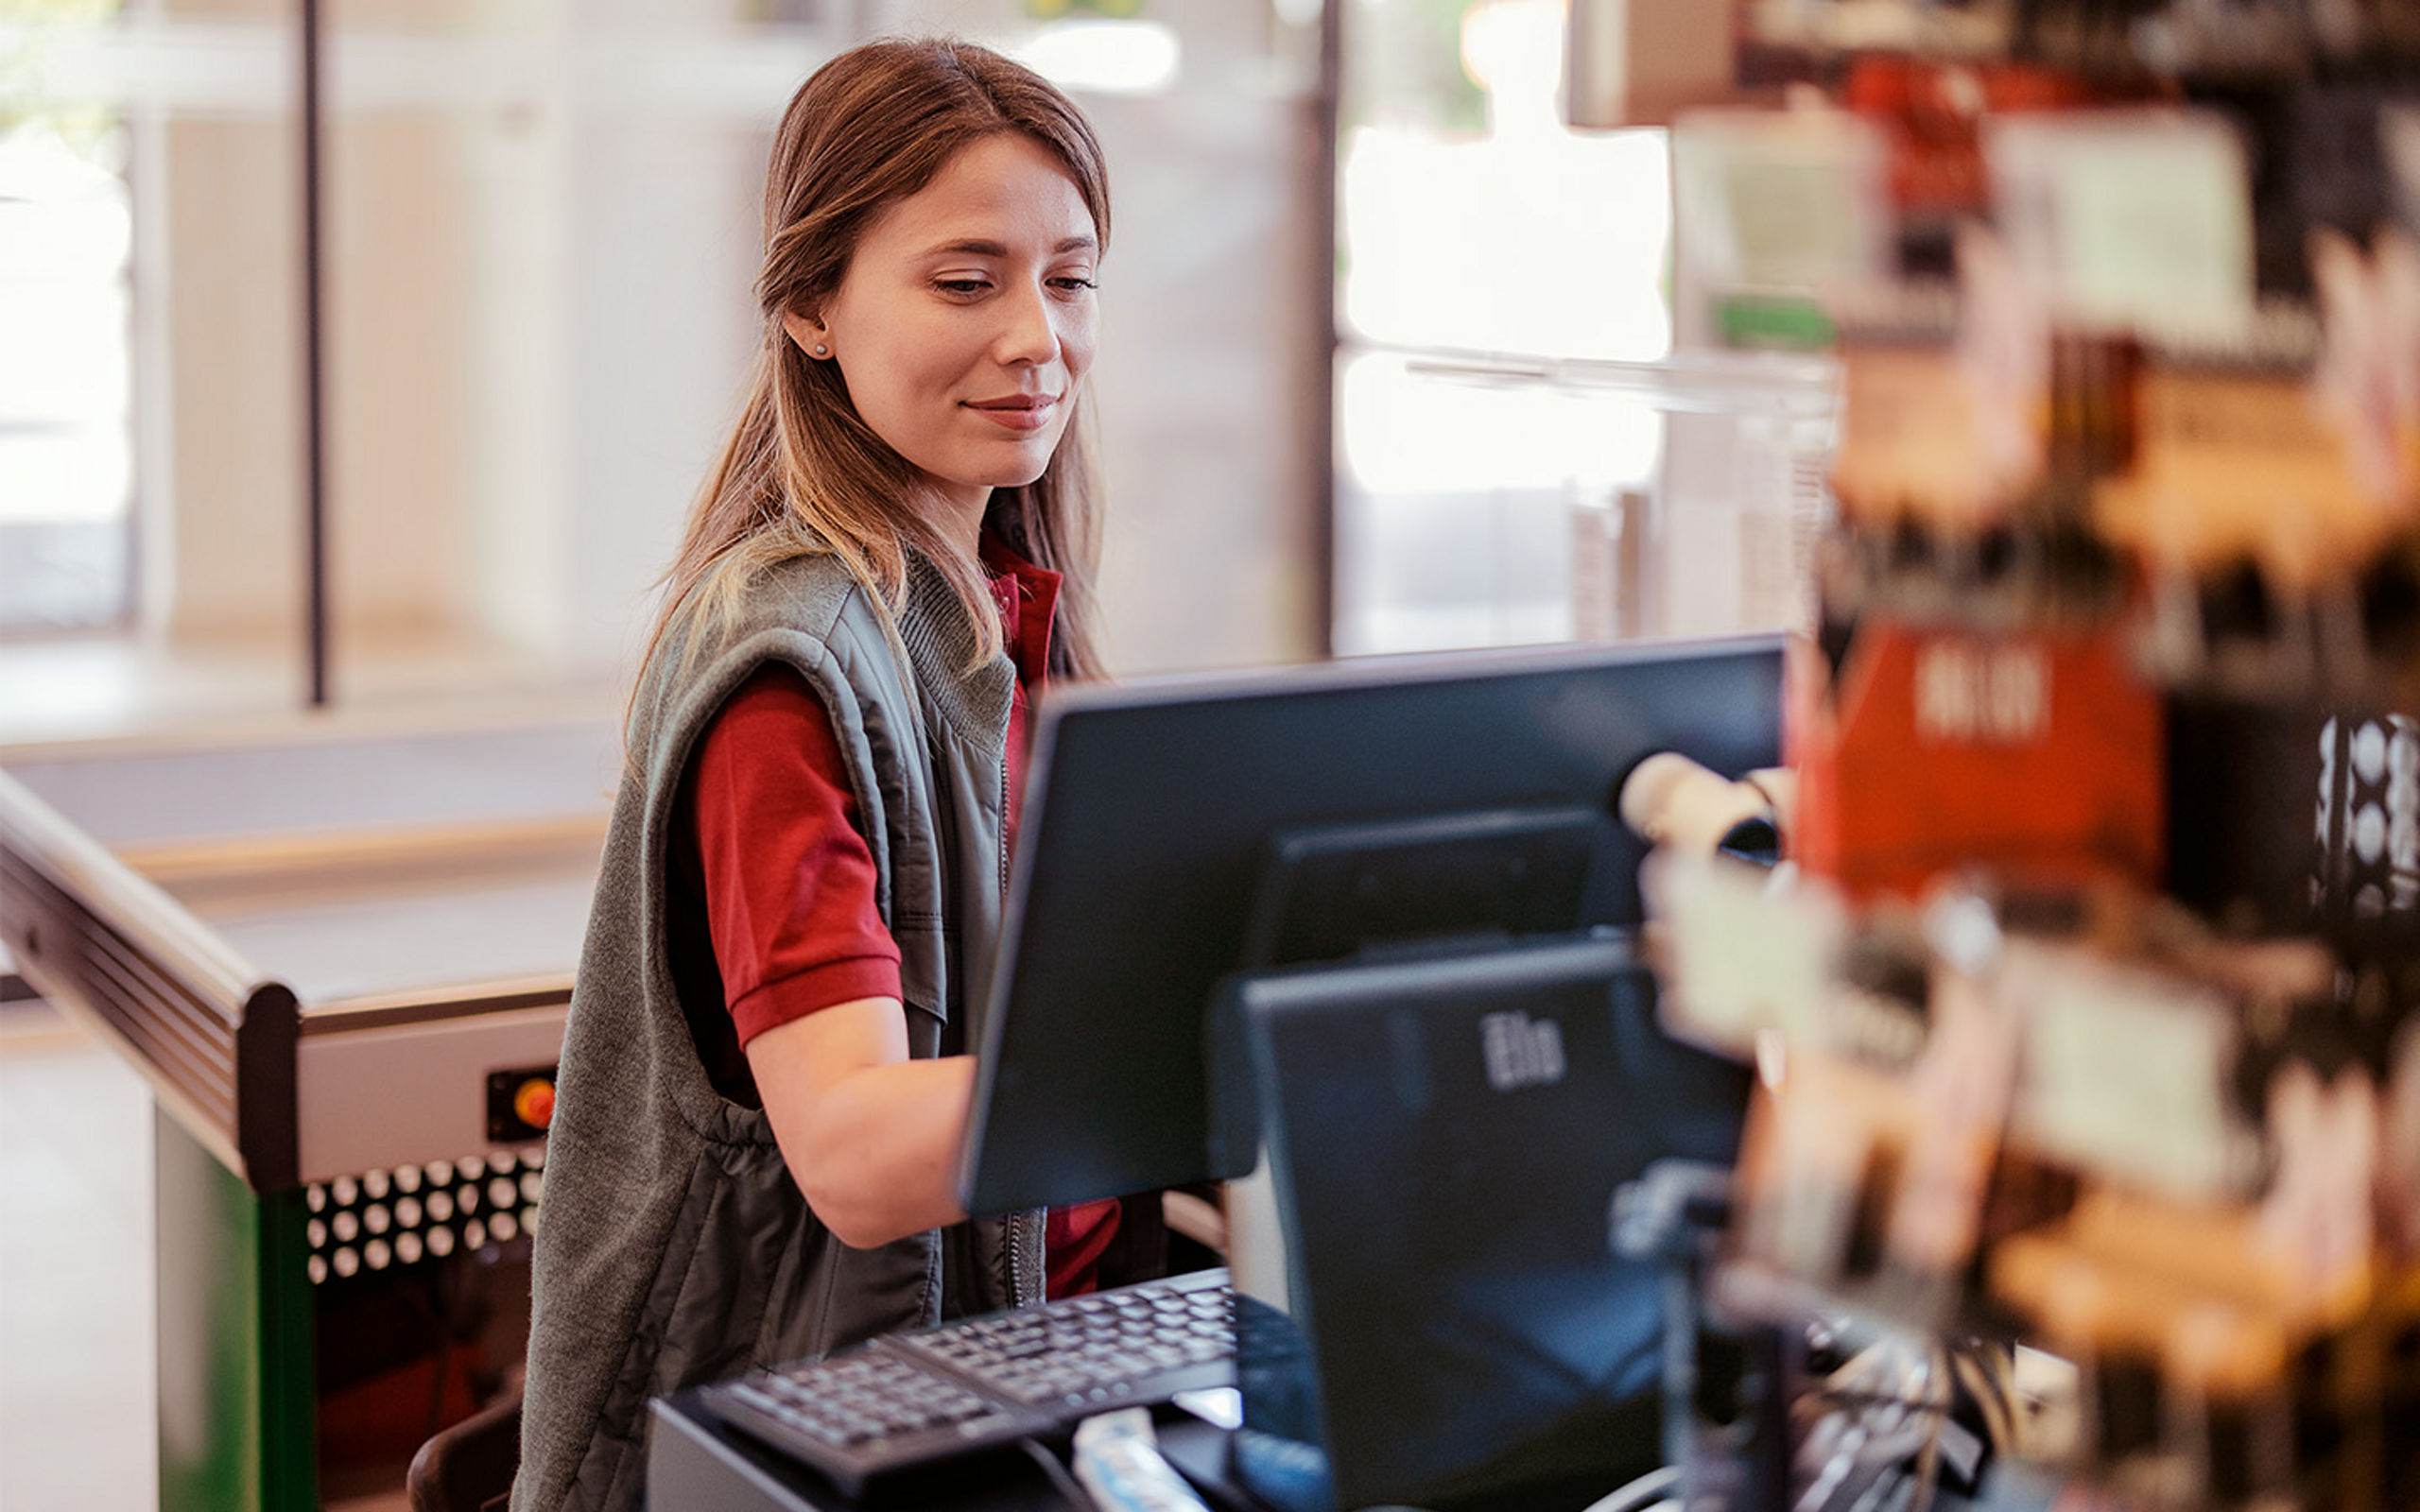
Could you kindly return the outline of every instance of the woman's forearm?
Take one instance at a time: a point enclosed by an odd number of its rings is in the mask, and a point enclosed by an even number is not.
[[[803,1121],[804,1149],[793,1157],[786,1140],[784,1153],[817,1215],[846,1244],[864,1248],[965,1218],[954,1186],[974,1079],[972,1056],[869,1067],[849,1075],[820,1097]]]
[[[873,999],[826,1008],[755,1037],[746,1050],[773,1131],[794,1178],[821,1222],[845,1244],[865,1248],[964,1218],[954,1186],[973,1089],[976,1061],[967,1056],[913,1061],[908,1057],[904,1009],[896,1000]]]

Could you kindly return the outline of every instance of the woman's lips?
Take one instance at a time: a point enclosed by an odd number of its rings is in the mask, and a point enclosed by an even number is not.
[[[1008,430],[1022,433],[1039,431],[1049,422],[1050,413],[1058,402],[1057,395],[1015,395],[988,400],[966,402],[966,407]]]

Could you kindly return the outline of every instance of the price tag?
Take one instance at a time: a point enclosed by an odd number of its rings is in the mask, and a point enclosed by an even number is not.
[[[1661,1000],[1668,1029],[1678,1036],[1737,1054],[1751,1051],[1760,1031],[1777,1029],[1796,1044],[1823,1043],[1824,998],[1835,973],[1845,928],[1839,903],[1826,889],[1805,881],[1786,894],[1768,890],[1769,874],[1732,862],[1658,851],[1642,867],[1642,882],[1654,915],[1664,924],[1668,970]]]
[[[2018,259],[2065,316],[2080,324],[2141,330],[2229,333],[2248,327],[2255,303],[2255,256],[2248,167],[2242,144],[2223,118],[2199,112],[2126,112],[2006,115],[1986,126],[1985,146],[1999,220]]]
[[[1845,112],[1776,112],[1723,109],[1686,112],[1676,119],[1669,138],[1674,202],[1674,312],[1679,344],[1703,344],[1716,338],[1715,312],[1725,297],[1744,292],[1823,294],[1875,285],[1888,280],[1892,248],[1888,204],[1889,143],[1877,124]]]
[[[2005,1002],[2024,1026],[2024,1062],[2013,1126],[2019,1137],[2039,1151],[2118,1179],[2187,1200],[2211,1199],[2238,1192],[2257,1163],[2257,1141],[2230,1111],[2228,1089],[2238,1044],[2235,1017],[2227,1002],[2214,991],[2142,970],[2116,966],[2075,951],[2012,944],[1998,982]]]

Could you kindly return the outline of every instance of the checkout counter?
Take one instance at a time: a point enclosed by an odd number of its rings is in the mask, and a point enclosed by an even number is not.
[[[1608,1252],[1605,1214],[1617,1188],[1662,1156],[1726,1160],[1738,1126],[1739,1072],[1668,1066],[1644,968],[1620,934],[1573,933],[1572,921],[1627,912],[1627,859],[1639,850],[1600,799],[1669,730],[1728,769],[1772,765],[1778,648],[1745,641],[1678,649],[1567,648],[1486,663],[1334,669],[1167,690],[1106,690],[1045,710],[1051,830],[1032,832],[1016,961],[1003,977],[1021,1012],[994,1017],[970,1156],[977,1211],[1015,1211],[1201,1178],[1207,1109],[1256,1108],[1253,1126],[1219,1129],[1219,1176],[1243,1176],[1257,1143],[1274,1177],[1267,1232],[1288,1235],[1286,1273],[1329,1302],[1316,1340],[1279,1336],[1265,1377],[1236,1327],[1246,1418],[1275,1450],[1254,1489],[1281,1484],[1319,1434],[1252,1406],[1253,1381],[1294,1382],[1313,1351],[1337,1434],[1338,1499],[1362,1505],[1543,1444],[1537,1473],[1588,1472],[1592,1498],[1622,1481],[1535,1424],[1596,1421],[1573,1409],[1650,1401],[1617,1442],[1652,1456],[1659,1278]],[[94,1024],[147,1077],[157,1095],[163,1507],[308,1507],[333,1489],[333,1428],[372,1373],[331,1355],[408,1271],[484,1266],[493,1302],[527,1298],[527,1230],[542,1219],[544,1111],[621,751],[610,725],[575,722],[20,760],[0,772],[0,938],[35,988]],[[650,1482],[662,1505],[821,1506],[830,1499],[678,1396],[661,1403]],[[1248,958],[1230,1053],[1205,1057],[1199,1018],[1132,1013],[1135,1001],[1201,1001]],[[1230,1457],[1223,1429],[1178,1422],[1169,1448],[1213,1473]],[[1398,1346],[1427,1332],[1473,1341],[1440,1380]],[[1012,1506],[1029,1467],[1013,1462],[953,1504]],[[1441,921],[1498,926],[1444,934],[1452,956],[1355,952],[1357,942],[1439,939]],[[1275,833],[1291,836],[1271,911],[1260,861]],[[1159,937],[1174,919],[1198,946],[1172,963]],[[457,1413],[389,1411],[420,1437]],[[1252,1080],[1214,1095],[1209,1059]],[[1313,735],[1334,760],[1290,759]]]
[[[518,1360],[528,1234],[538,1222],[551,1080],[620,753],[613,722],[589,716],[408,733],[318,731],[273,739],[38,751],[0,765],[0,941],[29,986],[97,1033],[147,1079],[155,1101],[161,1507],[296,1510],[320,1505],[331,1462],[409,1452],[425,1402],[449,1418],[467,1409],[467,1376],[501,1373]],[[400,1283],[441,1272],[453,1300],[492,1315],[487,1345],[449,1328],[392,1447],[356,1430],[382,1418],[374,1383],[410,1351],[392,1327]],[[367,1469],[400,1484],[400,1463]]]

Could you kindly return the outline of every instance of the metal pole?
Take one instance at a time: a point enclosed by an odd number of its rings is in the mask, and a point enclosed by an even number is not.
[[[1318,355],[1314,368],[1318,387],[1311,421],[1310,446],[1313,459],[1312,523],[1314,646],[1322,659],[1335,655],[1337,458],[1336,406],[1337,359],[1340,345],[1336,308],[1339,142],[1342,95],[1345,0],[1326,0],[1322,9],[1318,78],[1315,102],[1312,215],[1311,317]]]
[[[306,627],[308,649],[309,704],[317,709],[329,703],[329,668],[326,527],[326,415],[322,216],[321,0],[300,0],[302,64],[301,114],[302,155],[302,267],[304,365]]]

